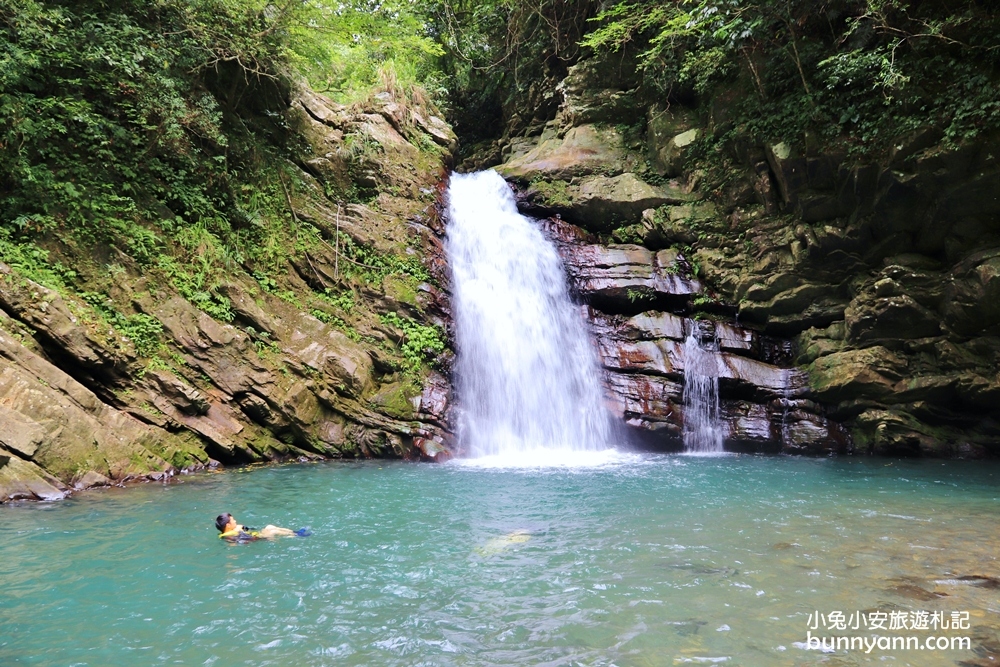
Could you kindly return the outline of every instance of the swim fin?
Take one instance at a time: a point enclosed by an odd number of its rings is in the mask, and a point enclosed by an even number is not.
[[[301,537],[308,537],[312,535],[312,531],[310,527],[303,527],[293,532],[298,536]]]

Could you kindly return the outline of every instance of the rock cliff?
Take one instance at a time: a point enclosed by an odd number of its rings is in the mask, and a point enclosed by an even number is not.
[[[349,109],[303,88],[286,100],[279,117],[299,146],[283,166],[282,194],[287,222],[298,240],[273,278],[236,265],[210,296],[227,307],[224,318],[207,314],[196,290],[182,295],[177,278],[159,269],[140,271],[129,258],[88,258],[96,249],[50,245],[52,255],[79,274],[73,289],[52,289],[29,279],[20,265],[0,265],[0,501],[22,498],[57,499],[76,489],[140,479],[164,479],[177,473],[218,464],[329,457],[386,456],[433,459],[447,453],[448,382],[426,363],[444,351],[442,330],[447,324],[447,304],[440,287],[446,279],[435,215],[438,189],[456,142],[450,128],[426,107],[410,105],[384,94]],[[152,323],[149,343],[123,335],[117,317]],[[103,290],[99,296],[86,289],[97,283]]]
[[[1000,144],[993,140],[949,148],[932,126],[903,137],[886,156],[862,160],[820,150],[809,141],[758,145],[738,134],[722,146],[723,156],[706,155],[699,138],[733,136],[723,93],[701,103],[659,103],[643,91],[638,76],[594,76],[606,68],[596,59],[580,61],[556,89],[563,103],[538,136],[504,137],[465,160],[465,168],[497,167],[517,188],[522,210],[543,218],[564,252],[572,285],[587,305],[620,414],[659,446],[676,446],[679,433],[684,358],[679,350],[693,318],[713,322],[721,350],[718,368],[730,448],[815,453],[855,451],[895,455],[982,456],[1000,452],[1000,311],[996,308],[1000,281]]]

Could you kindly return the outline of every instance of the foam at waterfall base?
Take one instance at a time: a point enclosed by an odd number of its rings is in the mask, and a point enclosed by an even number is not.
[[[483,469],[528,469],[551,468],[573,469],[586,468],[590,469],[628,464],[642,460],[642,455],[611,448],[601,450],[585,451],[563,448],[538,447],[515,452],[466,458],[453,459],[450,464],[463,467]]]
[[[678,456],[691,457],[709,458],[732,457],[739,456],[740,453],[723,451],[695,451],[690,451],[678,452]]]

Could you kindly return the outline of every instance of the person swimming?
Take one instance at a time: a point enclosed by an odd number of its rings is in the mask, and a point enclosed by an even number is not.
[[[247,542],[262,539],[270,539],[278,537],[306,537],[312,534],[310,528],[302,528],[296,531],[267,524],[262,530],[240,525],[230,513],[222,513],[216,519],[215,524],[220,533],[219,538],[232,542]]]

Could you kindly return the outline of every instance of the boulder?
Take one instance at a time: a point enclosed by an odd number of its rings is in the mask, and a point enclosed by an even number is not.
[[[671,137],[655,151],[654,168],[658,174],[670,177],[678,176],[683,173],[689,150],[691,146],[702,134],[701,130],[694,128],[682,132]]]
[[[148,372],[144,378],[148,386],[184,413],[191,415],[203,415],[208,413],[210,406],[208,398],[200,391],[181,380],[170,371],[155,369]]]
[[[39,446],[45,439],[47,428],[32,418],[13,409],[4,404],[0,404],[0,446],[13,453],[27,459],[33,457]]]
[[[0,467],[0,502],[25,499],[30,500],[43,500],[50,501],[65,498],[68,493],[68,487],[34,463],[13,456],[7,458],[7,463]]]
[[[423,389],[419,398],[419,405],[417,409],[417,415],[421,420],[442,426],[448,423],[448,413],[451,402],[451,381],[440,373],[435,371],[430,373],[425,381]]]
[[[619,174],[625,171],[628,163],[619,133],[614,128],[583,125],[569,129],[562,138],[554,137],[543,141],[524,155],[514,158],[496,168],[504,177],[524,181],[566,179],[598,173],[607,174]]]
[[[414,440],[414,446],[419,452],[422,459],[439,463],[445,462],[453,458],[454,454],[452,450],[447,445],[440,441],[432,438],[416,437]]]
[[[5,467],[8,483],[22,472],[31,480],[38,476],[31,463],[46,471],[45,484],[52,485],[52,478],[67,484],[80,469],[94,470],[110,478],[118,479],[128,476],[171,470],[172,466],[155,452],[166,453],[172,446],[172,436],[141,423],[130,415],[108,406],[89,390],[63,371],[25,347],[6,332],[0,331],[0,401],[4,426],[0,431],[4,451],[15,455]]]
[[[384,385],[369,399],[369,403],[383,414],[399,419],[406,420],[413,419],[420,403],[420,395],[411,382],[397,382]]]
[[[638,340],[651,340],[666,338],[680,341],[685,337],[684,319],[674,314],[654,311],[648,311],[625,320],[623,333],[626,337]]]
[[[623,341],[599,339],[598,344],[599,357],[604,367],[610,371],[669,377],[676,380],[683,377],[683,352],[682,345],[674,341],[664,339],[649,341]]]
[[[781,432],[783,445],[782,452],[790,454],[825,455],[846,453],[851,451],[853,446],[850,437],[840,425],[814,412],[795,408],[794,403],[791,410],[782,411]]]
[[[698,196],[687,193],[676,182],[660,186],[650,185],[632,173],[624,173],[614,177],[599,175],[581,179],[578,185],[569,189],[571,204],[566,208],[564,213],[568,219],[592,231],[607,231],[625,225],[640,222],[644,210],[671,204],[678,204],[695,200]]]
[[[411,116],[416,125],[422,130],[429,135],[434,142],[443,147],[452,153],[457,149],[458,141],[457,136],[447,122],[432,114],[424,114],[418,108],[411,110]]]
[[[720,350],[745,355],[755,355],[759,348],[759,338],[756,332],[724,322],[720,322],[715,324],[716,337]]]
[[[780,335],[794,335],[811,327],[826,327],[838,320],[842,320],[848,303],[840,286],[804,281],[798,276],[787,273],[777,273],[764,283],[755,283],[746,290],[744,299],[739,303],[739,315],[742,320],[764,324],[766,332]]]
[[[285,346],[285,350],[299,363],[318,372],[329,376],[338,390],[348,396],[355,397],[359,396],[371,385],[374,370],[371,358],[359,344],[353,342],[342,333],[325,325],[315,318],[304,313],[299,315],[295,328]]]
[[[668,430],[659,434],[679,437],[682,423],[680,405],[682,399],[683,385],[665,377],[631,373],[609,373],[608,380],[613,411],[619,417],[635,426],[646,430],[659,431],[666,427]]]
[[[776,434],[772,426],[772,417],[766,405],[745,401],[722,401],[720,407],[720,417],[724,431],[723,440],[730,449],[757,451],[776,451],[781,447],[780,434]]]
[[[129,359],[121,350],[127,342],[123,339],[108,341],[116,335],[107,325],[81,322],[73,313],[66,301],[59,293],[27,279],[13,275],[2,275],[0,279],[0,307],[35,330],[42,336],[85,369],[102,373],[110,377],[115,377],[124,373]]]
[[[890,397],[895,390],[895,383],[902,379],[907,370],[907,362],[881,345],[868,348],[839,352],[820,357],[809,366],[809,380],[813,395],[820,400],[832,403],[861,398],[884,400]]]
[[[797,369],[782,368],[754,359],[734,354],[718,353],[719,365],[720,389],[732,387],[738,390],[752,390],[765,399],[772,396],[782,396],[786,397],[802,395],[806,390],[808,383],[806,374]]]
[[[709,225],[718,220],[719,216],[715,205],[707,202],[701,203],[686,203],[679,204],[672,202],[677,205],[667,205],[660,208],[649,216],[644,215],[649,221],[657,235],[662,238],[664,243],[694,244],[701,239],[706,231]]]
[[[979,334],[996,335],[1000,332],[1000,251],[974,254],[958,265],[953,272],[954,277],[949,283],[946,291],[944,312],[945,320],[954,330],[963,335],[975,335]]]
[[[871,409],[863,412],[856,419],[856,440],[859,446],[873,454],[893,456],[915,456],[925,453],[950,454],[951,448],[941,433],[930,428],[906,412],[899,410]]]
[[[847,339],[853,343],[864,343],[886,339],[911,339],[937,336],[941,331],[939,317],[916,302],[912,297],[905,295],[861,300],[857,299],[845,309],[845,318],[847,329]]]

